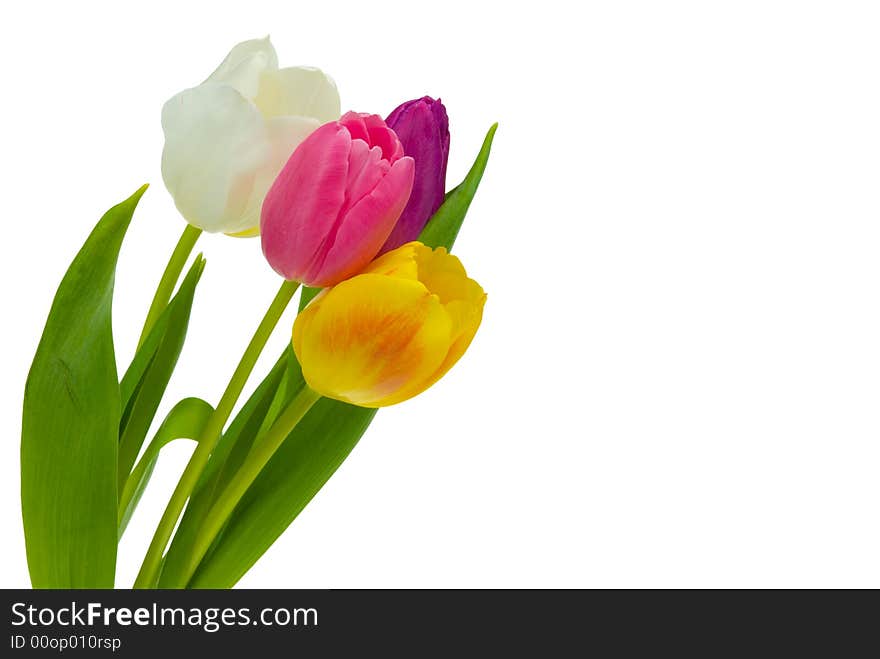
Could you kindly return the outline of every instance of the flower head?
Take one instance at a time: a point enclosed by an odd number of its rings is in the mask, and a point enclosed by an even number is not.
[[[256,236],[264,196],[278,173],[297,145],[321,124],[339,117],[339,97],[333,80],[318,69],[307,67],[279,68],[275,50],[268,38],[242,42],[235,46],[220,65],[202,84],[179,93],[166,102],[162,111],[162,123],[165,139],[162,161],[163,179],[180,212],[188,222],[206,231]]]
[[[418,242],[412,242],[385,254],[371,263],[364,272],[321,293],[296,319],[293,330],[293,347],[309,386],[322,395],[364,407],[383,407],[404,401],[424,391],[443,376],[465,352],[480,325],[486,295],[478,283],[468,277],[460,261],[441,247],[433,250]]]
[[[374,258],[389,236],[409,198],[413,182],[414,164],[412,158],[404,156],[403,147],[394,133],[379,116],[349,112],[340,119],[321,126],[295,150],[267,194],[262,210],[261,229],[263,252],[270,265],[285,278],[320,287],[331,286],[359,272]]]

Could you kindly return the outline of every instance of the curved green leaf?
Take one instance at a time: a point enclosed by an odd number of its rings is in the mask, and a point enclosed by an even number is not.
[[[170,411],[125,483],[120,496],[119,513],[119,536],[121,537],[148,483],[162,448],[172,441],[179,439],[196,440],[201,430],[214,410],[212,406],[204,400],[192,397],[181,400]]]
[[[177,293],[165,309],[150,334],[148,339],[136,355],[120,387],[126,390],[130,387],[128,383],[129,373],[141,372],[139,381],[128,396],[128,404],[124,407],[120,428],[118,463],[118,483],[120,491],[126,481],[143,444],[181,352],[185,339],[196,287],[204,270],[205,260],[199,255],[195,259]],[[161,330],[161,335],[154,345],[153,340],[155,334]],[[146,360],[146,366],[141,370],[140,363]],[[146,351],[152,348],[152,353]]]
[[[375,415],[376,410],[361,408],[328,399],[320,399],[287,438],[243,498],[211,553],[207,555],[189,584],[190,588],[231,588],[276,540],[327,481],[353,449]]]
[[[302,420],[257,478],[232,515],[226,527],[204,559],[188,586],[198,588],[227,588],[233,586],[274,542],[333,474],[357,443],[375,416],[376,410],[366,409],[322,398]],[[497,124],[489,129],[476,160],[464,180],[448,193],[446,200],[424,229],[418,240],[432,247],[442,246],[451,249],[479,185],[488,160]],[[282,399],[286,405],[304,384],[300,368],[290,350],[293,361],[283,385],[273,403],[273,409],[279,410],[278,401]],[[303,288],[300,302],[300,310],[318,293],[319,289]],[[251,436],[243,445],[249,449],[254,440]],[[270,415],[267,423],[275,418]]]
[[[28,562],[32,585],[37,588],[110,588],[114,584],[117,538],[116,528],[117,486],[116,479],[120,400],[111,323],[111,310],[116,264],[120,247],[138,201],[146,189],[145,185],[127,200],[109,210],[98,223],[71,264],[59,286],[26,382],[23,410],[21,452],[21,501]]]
[[[278,390],[293,350],[287,348],[270,372],[249,398],[223,435],[212,453],[203,475],[190,499],[167,552],[158,585],[163,588],[179,582],[181,571],[188,566],[188,555],[202,519],[216,498],[216,494],[222,490],[242,462],[268,413]]]

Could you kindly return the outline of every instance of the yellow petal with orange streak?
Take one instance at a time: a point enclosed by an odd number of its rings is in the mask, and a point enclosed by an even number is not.
[[[452,320],[437,296],[432,294],[420,283],[412,279],[368,273],[360,275],[336,285],[302,312],[294,323],[293,346],[303,370],[303,376],[310,387],[322,395],[366,407],[380,407],[400,402],[417,394],[426,388],[446,359],[452,340]]]

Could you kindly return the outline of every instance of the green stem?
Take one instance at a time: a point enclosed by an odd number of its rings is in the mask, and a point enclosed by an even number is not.
[[[167,305],[173,292],[185,264],[192,250],[203,231],[187,223],[185,228],[168,262],[158,285],[148,312],[137,347],[139,349],[146,339],[150,331]]]
[[[299,283],[284,281],[244,353],[218,404],[199,436],[197,446],[175,489],[156,530],[134,585],[135,588],[153,588],[157,582],[164,552],[186,502],[194,490],[225,425],[263,348],[298,287]]]
[[[175,586],[182,588],[186,586],[201,561],[225,525],[238,503],[262,470],[295,427],[321,396],[306,385],[288,405],[275,422],[261,439],[206,515],[196,537],[187,568],[181,576],[183,580]]]

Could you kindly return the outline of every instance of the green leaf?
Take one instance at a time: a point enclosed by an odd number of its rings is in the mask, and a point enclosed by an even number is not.
[[[189,585],[198,588],[227,588],[233,586],[275,541],[332,475],[354,447],[375,416],[376,410],[366,409],[327,399],[321,399],[302,420],[262,472],[239,504],[223,532],[203,560]],[[489,129],[476,160],[465,179],[448,194],[446,200],[424,229],[418,240],[433,247],[444,246],[451,249],[485,170],[497,123]],[[301,371],[291,352],[294,365],[288,369],[283,391],[284,403],[288,403],[304,384]],[[301,310],[320,290],[307,288],[301,292]],[[253,441],[251,436],[245,444],[247,453]],[[276,396],[272,407],[278,409]]]
[[[302,287],[301,292],[299,304],[299,311],[301,312],[308,304],[312,299],[320,293],[322,289],[318,288],[310,287]]]
[[[267,376],[250,397],[223,435],[212,453],[204,473],[188,503],[166,555],[158,587],[165,587],[177,583],[181,571],[188,565],[188,555],[202,519],[214,501],[218,492],[226,485],[248,452],[273,402],[293,351],[288,346]]]
[[[450,249],[455,240],[466,215],[468,209],[477,191],[488,161],[493,140],[498,124],[490,126],[482,146],[474,163],[463,181],[446,195],[446,199],[422,231],[419,237],[419,241],[433,248],[444,246]]]
[[[120,383],[120,393],[122,414],[120,430],[126,425],[128,414],[131,410],[131,401],[136,392],[138,387],[143,381],[144,376],[165,334],[170,318],[169,308],[166,306],[144,343],[136,352]]]
[[[301,368],[291,346],[285,350],[286,358],[286,366],[269,408],[264,417],[261,425],[254,439],[262,437],[271,427],[288,404],[302,388],[305,384]],[[232,465],[236,470],[240,463]],[[242,460],[247,456],[241,456]],[[231,466],[227,464],[227,469]]]
[[[188,586],[194,588],[231,588],[276,540],[327,481],[353,449],[375,415],[376,410],[360,408],[329,399],[320,399],[296,427],[260,474],[239,504],[212,552],[207,555]]]
[[[181,352],[185,339],[196,287],[204,270],[205,260],[199,255],[195,259],[178,292],[165,309],[150,334],[148,339],[137,353],[120,386],[124,392],[130,391],[123,412],[120,428],[118,463],[118,485],[121,492],[146,437]],[[130,383],[134,376],[129,374],[139,374],[139,381],[133,388]],[[154,341],[154,336],[160,332],[159,339]]]
[[[119,517],[119,536],[121,537],[148,483],[162,448],[172,441],[179,439],[197,440],[199,434],[213,411],[212,406],[200,398],[186,398],[177,403],[168,414],[126,482],[120,496]]]
[[[21,499],[28,563],[32,583],[35,588],[113,588],[117,541],[117,448],[121,408],[111,324],[111,308],[118,252],[138,201],[146,189],[145,185],[127,200],[109,210],[98,223],[71,264],[59,286],[26,382],[23,410],[21,452]]]

